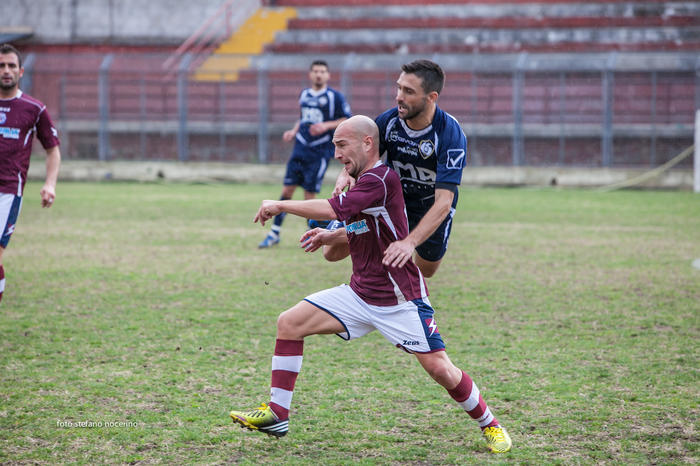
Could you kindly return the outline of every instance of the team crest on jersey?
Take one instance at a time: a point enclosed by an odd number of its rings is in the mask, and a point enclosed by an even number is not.
[[[2,112],[0,112],[0,124],[4,124],[7,120],[7,116],[6,113]]]
[[[419,151],[423,159],[429,158],[435,151],[435,146],[432,140],[422,140],[419,144]]]
[[[327,97],[325,96],[320,96],[318,100],[318,105],[321,107],[327,105],[328,101]]]

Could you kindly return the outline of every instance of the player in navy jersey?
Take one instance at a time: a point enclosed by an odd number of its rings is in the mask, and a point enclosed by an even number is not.
[[[408,224],[399,176],[379,160],[379,136],[376,124],[367,116],[355,116],[339,125],[333,138],[335,156],[356,181],[351,189],[334,198],[299,201],[263,201],[254,220],[262,224],[282,212],[313,218],[344,221],[348,239],[336,246],[351,256],[353,271],[349,285],[344,285],[314,293],[280,315],[277,321],[277,338],[272,363],[270,402],[249,412],[231,411],[232,420],[244,427],[278,437],[286,435],[289,428],[289,413],[295,383],[302,365],[304,337],[317,334],[336,334],[345,340],[357,339],[377,329],[392,345],[414,355],[422,366],[480,426],[489,448],[494,452],[505,452],[511,449],[511,441],[505,429],[498,423],[471,378],[450,361],[436,323],[423,276],[413,261],[409,259],[401,268],[383,263],[385,248],[408,236]],[[306,247],[314,236],[327,234],[325,229],[316,228],[302,235],[302,247]]]
[[[327,86],[330,76],[327,62],[318,59],[311,64],[309,75],[311,87],[303,90],[299,96],[300,118],[293,128],[283,133],[283,140],[287,142],[294,140],[293,152],[288,162],[280,200],[291,199],[298,185],[305,190],[305,199],[313,199],[320,190],[329,160],[333,157],[332,135],[334,130],[340,122],[351,116],[350,107],[341,93]],[[274,219],[271,230],[258,247],[267,248],[279,243],[281,226],[286,214],[282,213]]]
[[[397,81],[397,106],[379,115],[376,119],[380,135],[380,154],[386,153],[385,163],[399,174],[405,199],[410,231],[407,237],[390,245],[385,252],[384,263],[400,267],[415,255],[414,259],[424,276],[431,277],[437,270],[446,251],[458,197],[458,190],[467,156],[467,141],[459,122],[437,106],[437,100],[444,86],[445,76],[440,66],[430,60],[417,60],[402,66],[402,72]],[[352,182],[352,178],[341,172],[334,194],[338,194]]]
[[[5,278],[2,257],[15,227],[22,203],[22,196],[26,181],[31,156],[33,139],[35,134],[47,153],[45,182],[40,192],[42,207],[51,207],[55,199],[55,190],[61,157],[57,132],[45,107],[41,102],[23,93],[19,88],[19,80],[24,72],[21,55],[17,49],[8,44],[1,44],[0,49],[0,227],[2,231],[0,238],[0,301],[5,287]]]

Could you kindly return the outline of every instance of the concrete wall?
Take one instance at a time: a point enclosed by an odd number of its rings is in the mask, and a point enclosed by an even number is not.
[[[64,161],[61,167],[59,178],[59,191],[61,181],[128,181],[147,182],[160,181],[183,182],[220,182],[281,184],[286,168],[285,164],[180,163],[176,162],[118,162]],[[643,169],[606,168],[536,167],[467,167],[464,171],[462,186],[524,186],[578,188],[592,188],[603,187],[635,178],[648,172]],[[633,187],[641,189],[693,190],[693,174],[692,169],[673,169],[664,172]],[[28,175],[30,180],[43,181],[45,174],[45,161],[36,156],[32,161]],[[331,162],[324,180],[324,186],[332,186],[339,173],[340,163]]]
[[[72,43],[95,42],[136,43],[180,43],[190,35],[215,13],[224,2],[223,0],[73,0],[3,0],[3,15],[0,26],[28,26],[34,30],[33,41],[45,43]]]

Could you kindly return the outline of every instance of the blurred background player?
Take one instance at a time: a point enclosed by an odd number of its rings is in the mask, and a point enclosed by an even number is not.
[[[280,200],[291,199],[298,185],[304,189],[304,199],[313,199],[320,190],[329,160],[333,157],[334,148],[332,142],[333,131],[344,120],[351,116],[350,108],[342,93],[327,86],[330,76],[329,68],[325,61],[317,60],[311,63],[309,75],[311,86],[301,92],[299,100],[301,115],[294,127],[283,134],[283,140],[287,142],[294,140],[293,152],[288,162]],[[279,243],[281,226],[286,214],[281,212],[274,220],[270,231],[258,247],[267,248]]]
[[[399,174],[406,204],[410,233],[404,238],[391,244],[386,250],[384,258],[385,264],[400,267],[413,258],[424,276],[431,277],[436,272],[447,249],[452,222],[458,199],[458,186],[461,182],[463,169],[466,161],[467,141],[459,122],[437,106],[437,100],[444,86],[445,76],[440,66],[429,60],[417,60],[402,66],[402,72],[397,81],[396,107],[386,111],[376,118],[380,136],[380,154],[386,153],[386,163]],[[342,171],[333,193],[338,194],[353,181]]]
[[[5,278],[2,258],[16,224],[22,206],[22,194],[26,182],[32,148],[33,137],[35,133],[47,153],[45,182],[40,192],[42,207],[51,207],[55,199],[55,189],[61,159],[57,132],[44,104],[19,90],[19,81],[24,72],[21,55],[17,49],[8,44],[1,44],[0,49],[0,226],[2,233],[0,240],[0,301],[5,287]]]
[[[304,338],[309,335],[334,333],[346,340],[357,339],[377,329],[394,346],[414,355],[424,369],[480,426],[489,449],[496,453],[508,452],[511,447],[510,437],[491,412],[472,379],[450,361],[436,323],[424,279],[412,259],[401,267],[382,264],[383,252],[389,244],[406,236],[408,228],[400,179],[394,171],[379,161],[379,130],[371,118],[358,115],[341,124],[334,135],[335,156],[357,183],[347,192],[327,200],[283,201],[263,201],[254,221],[263,223],[281,212],[321,219],[337,219],[345,222],[349,240],[336,247],[351,257],[353,269],[350,285],[342,285],[312,294],[279,316],[277,323],[277,338],[272,367],[270,403],[248,412],[231,411],[232,420],[244,427],[278,437],[285,436],[289,428],[289,413],[295,382],[302,365]],[[327,231],[317,227],[302,235],[302,247],[314,235]]]

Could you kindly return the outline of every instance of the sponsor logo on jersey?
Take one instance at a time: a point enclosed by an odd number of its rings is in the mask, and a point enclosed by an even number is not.
[[[433,184],[436,180],[436,172],[425,167],[415,166],[409,162],[405,164],[397,160],[392,161],[394,170],[398,173],[401,180],[409,179],[424,184]]]
[[[0,136],[1,136],[6,139],[19,139],[20,133],[20,129],[18,128],[0,127]]]
[[[435,147],[433,141],[429,140],[422,140],[419,144],[419,151],[421,156],[425,159],[429,158],[434,153],[435,149]]]
[[[4,124],[7,120],[7,116],[6,113],[2,112],[0,112],[0,124]]]
[[[465,151],[462,149],[448,149],[447,156],[446,169],[462,169],[465,161]]]
[[[51,131],[53,136],[57,138],[58,138],[58,134],[57,130],[53,127],[51,127]]]
[[[435,333],[439,333],[436,322],[433,318],[426,318],[425,321],[427,327],[430,331],[430,334],[427,336],[429,337],[433,336]]]
[[[348,234],[352,233],[359,234],[365,233],[370,231],[365,219],[359,220],[361,221],[351,223],[345,227]]]

